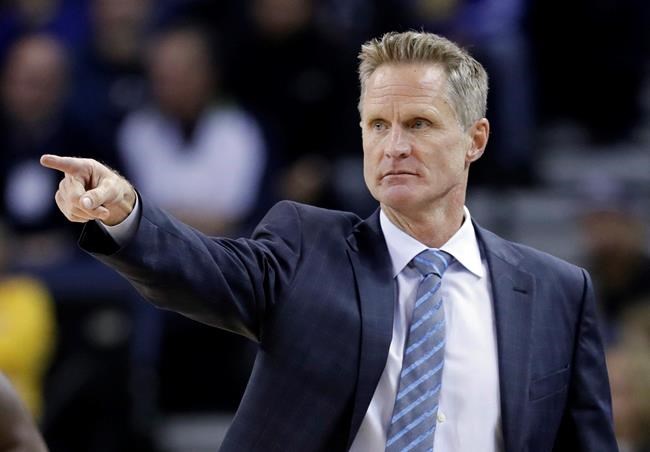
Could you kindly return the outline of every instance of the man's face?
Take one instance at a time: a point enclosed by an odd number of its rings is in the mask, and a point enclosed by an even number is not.
[[[361,121],[364,156],[364,179],[371,193],[383,206],[405,213],[424,213],[437,207],[443,198],[457,194],[464,196],[466,187],[469,164],[479,158],[487,140],[487,120],[482,120],[464,132],[446,95],[447,77],[443,68],[438,65],[414,64],[380,65],[367,81],[365,94],[361,101]]]

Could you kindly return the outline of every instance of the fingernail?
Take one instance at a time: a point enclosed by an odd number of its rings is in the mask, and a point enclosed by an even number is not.
[[[88,197],[83,197],[81,201],[84,208],[88,209],[92,208],[92,200]]]

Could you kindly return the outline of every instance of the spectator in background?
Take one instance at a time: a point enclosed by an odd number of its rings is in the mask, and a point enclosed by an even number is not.
[[[63,107],[68,81],[66,52],[57,40],[46,35],[33,35],[23,38],[15,43],[10,50],[2,75],[0,91],[0,154],[3,163],[0,169],[0,213],[21,242],[20,253],[13,257],[17,260],[43,263],[69,251],[65,238],[69,238],[64,231],[68,227],[56,210],[42,200],[45,195],[58,185],[58,181],[52,175],[39,169],[38,157],[43,151],[72,148],[74,153],[80,153],[84,148],[82,132],[69,121]]]
[[[7,379],[0,372],[0,452],[46,452],[47,448],[32,420]]]
[[[0,62],[4,59],[5,53],[16,40],[28,34],[39,33],[49,33],[61,40],[68,48],[74,48],[81,42],[86,39],[88,30],[87,21],[83,6],[83,2],[71,0],[8,0],[4,6],[0,5]]]
[[[120,123],[129,112],[142,105],[146,96],[146,82],[142,64],[144,39],[152,12],[151,0],[91,0],[89,5],[91,18],[92,34],[85,47],[75,56],[73,77],[74,85],[71,95],[71,110],[81,130],[86,130],[93,145],[101,155],[101,159],[119,169],[119,163],[116,159],[116,149],[115,136]]]
[[[251,212],[255,206],[266,162],[266,149],[263,135],[254,118],[235,104],[225,101],[219,89],[219,69],[215,63],[209,37],[198,28],[183,26],[162,31],[154,37],[148,52],[148,66],[153,95],[152,105],[128,115],[119,133],[119,152],[126,172],[146,196],[189,224],[207,233],[223,235],[232,232]],[[161,179],[168,180],[166,184],[160,184]]]
[[[584,233],[587,256],[586,267],[592,274],[606,328],[605,340],[615,340],[621,330],[621,314],[628,308],[650,298],[650,258],[645,249],[647,229],[644,223],[634,210],[631,204],[629,194],[622,185],[601,175],[595,175],[585,182],[585,209],[581,217],[581,223]]]
[[[614,420],[615,430],[619,446],[621,452],[646,452],[650,451],[650,389],[650,362],[648,358],[650,354],[650,298],[646,298],[644,302],[626,310],[622,317],[622,326],[623,336],[619,342],[608,350],[607,357],[611,383]]]
[[[253,0],[248,7],[245,27],[248,33],[239,33],[239,39],[230,55],[231,83],[237,96],[265,121],[272,139],[272,155],[278,166],[272,169],[276,172],[273,183],[276,188],[276,196],[306,202],[333,206],[328,184],[330,166],[338,155],[352,152],[357,153],[360,148],[358,133],[358,113],[349,99],[357,98],[357,82],[353,77],[356,60],[354,54],[348,55],[321,34],[312,20],[314,5],[312,0]],[[324,128],[332,132],[323,134]]]
[[[119,132],[119,155],[126,173],[147,197],[205,233],[220,235],[237,233],[256,206],[267,159],[265,141],[261,130],[252,116],[234,103],[225,99],[219,83],[220,73],[210,35],[196,26],[185,24],[170,26],[156,33],[148,46],[147,63],[153,97],[149,106],[129,114]],[[253,347],[241,338],[207,328],[172,315],[163,317],[164,324],[160,346],[160,405],[164,412],[212,410],[235,410],[249,374]],[[201,350],[207,345],[217,359],[206,362],[204,353],[187,353],[187,350]],[[208,389],[215,384],[222,388],[216,394]]]
[[[40,420],[43,410],[43,380],[50,363],[51,354],[54,350],[55,334],[55,320],[52,299],[47,289],[38,281],[30,277],[11,275],[6,272],[7,259],[9,255],[9,237],[5,229],[0,226],[0,370],[11,380],[23,402],[27,407],[32,417]],[[0,451],[2,446],[2,442],[0,438]]]
[[[47,290],[31,279],[5,279],[0,285],[0,367],[10,378],[19,375],[15,383],[30,408],[41,415],[41,380],[49,354],[54,351],[49,327],[53,330],[54,316],[48,311],[49,293],[56,300],[57,318],[61,326],[55,362],[48,376],[56,382],[53,386],[47,385],[43,426],[54,451],[94,450],[89,439],[77,449],[70,444],[75,441],[82,442],[88,438],[100,438],[97,442],[107,443],[107,437],[119,444],[129,443],[119,428],[129,420],[125,408],[130,401],[127,391],[128,363],[127,337],[114,342],[116,346],[85,352],[105,330],[94,325],[107,312],[119,321],[117,326],[108,328],[110,334],[120,336],[120,330],[127,329],[132,318],[137,329],[132,338],[154,355],[158,344],[155,325],[148,327],[151,310],[142,310],[137,302],[129,303],[136,295],[121,278],[117,278],[76,249],[72,243],[77,232],[42,198],[58,186],[57,178],[41,170],[37,155],[56,149],[72,148],[75,154],[99,158],[85,137],[85,129],[71,119],[64,106],[69,83],[67,54],[61,43],[51,36],[39,34],[22,38],[11,47],[2,74],[0,86],[1,115],[0,124],[0,214],[13,234],[11,254],[5,262],[14,270],[34,275],[47,286]],[[143,353],[138,353],[133,367],[144,368]],[[90,399],[97,410],[89,414],[82,405]],[[112,408],[123,399],[128,399],[117,409]],[[117,413],[114,419],[105,419],[109,413]]]

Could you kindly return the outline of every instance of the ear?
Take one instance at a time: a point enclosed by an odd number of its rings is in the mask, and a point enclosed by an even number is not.
[[[477,160],[482,156],[488,141],[490,128],[489,122],[485,117],[477,121],[473,124],[468,132],[468,134],[470,141],[470,145],[467,150],[466,155],[466,163],[469,164]]]

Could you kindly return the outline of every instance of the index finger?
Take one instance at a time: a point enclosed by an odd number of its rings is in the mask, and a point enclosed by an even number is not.
[[[42,166],[60,171],[69,174],[77,174],[85,170],[87,165],[82,158],[66,157],[49,154],[41,155],[40,162]]]

